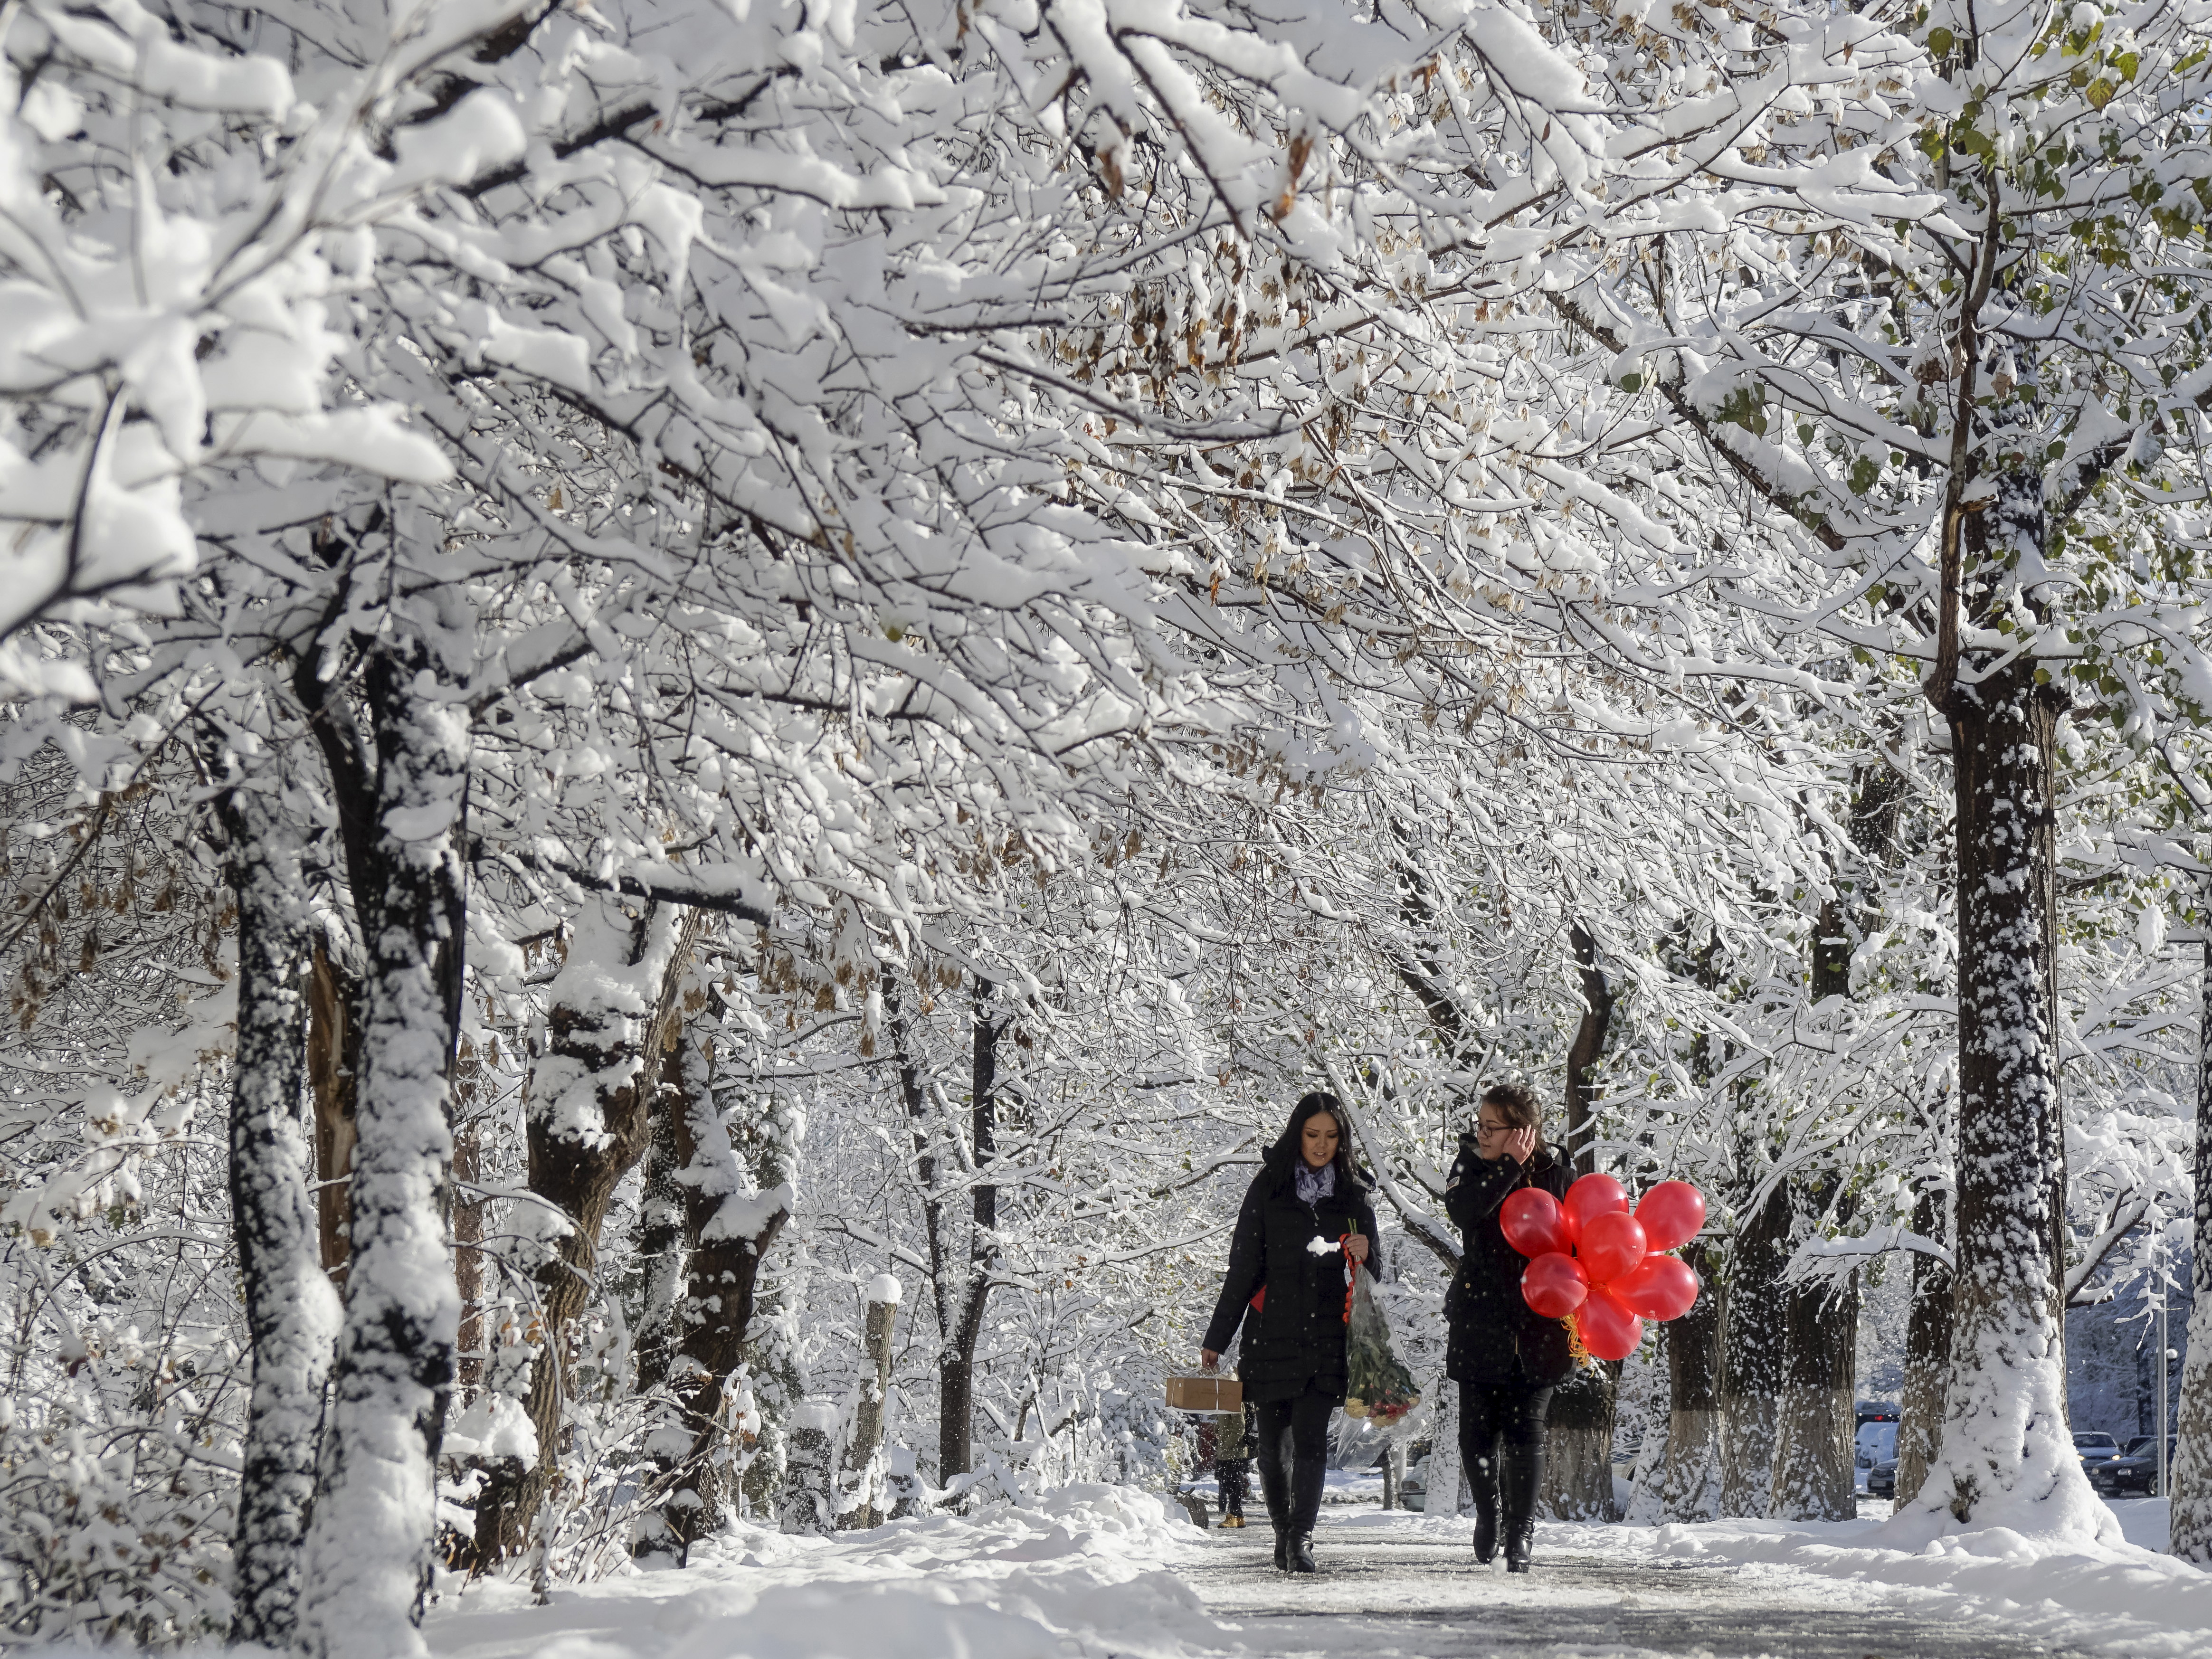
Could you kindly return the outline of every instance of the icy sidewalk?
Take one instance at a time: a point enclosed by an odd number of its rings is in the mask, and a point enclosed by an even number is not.
[[[2049,1542],[2000,1526],[1935,1540],[1915,1551],[1887,1547],[1876,1518],[1821,1525],[1738,1521],[1645,1528],[1615,1527],[1554,1528],[1563,1545],[1642,1553],[1655,1562],[1758,1564],[1876,1590],[1894,1606],[1917,1607],[1931,1618],[1980,1617],[2055,1646],[2132,1659],[2212,1653],[2212,1576],[2160,1553],[2167,1539],[2164,1499],[2113,1504],[2128,1541],[2123,1543]]]
[[[425,1632],[437,1659],[1178,1659],[1221,1645],[1221,1634],[1168,1563],[1201,1539],[1185,1517],[1148,1493],[1096,1486],[1061,1489],[1032,1509],[995,1508],[971,1517],[933,1516],[827,1539],[797,1538],[746,1526],[696,1547],[688,1569],[624,1572],[592,1585],[555,1590],[550,1607],[532,1607],[526,1589],[508,1583],[482,1585],[432,1613]]]
[[[1944,1540],[1917,1554],[1877,1547],[1873,1520],[1821,1527],[1740,1522],[1656,1528],[1545,1524],[1539,1532],[1536,1572],[1524,1578],[1473,1565],[1467,1522],[1338,1506],[1324,1513],[1317,1544],[1322,1575],[1291,1579],[1267,1565],[1267,1530],[1200,1534],[1158,1498],[1125,1489],[1091,1486],[1055,1492],[1036,1507],[929,1518],[830,1539],[797,1539],[744,1527],[701,1548],[686,1571],[627,1571],[598,1584],[561,1590],[541,1609],[520,1585],[486,1585],[433,1613],[428,1633],[438,1659],[1580,1659],[1675,1656],[1716,1659],[2016,1659],[2057,1655],[2153,1659],[2212,1651],[2212,1579],[2133,1545],[2040,1552],[1992,1533]],[[2147,1506],[2127,1517],[2139,1539],[2158,1525]]]

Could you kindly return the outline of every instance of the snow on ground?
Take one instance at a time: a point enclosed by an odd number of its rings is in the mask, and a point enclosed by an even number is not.
[[[1218,1633],[1191,1589],[1168,1568],[1201,1534],[1161,1498],[1130,1489],[1094,1486],[1062,1488],[1029,1508],[994,1507],[968,1517],[932,1516],[825,1539],[789,1536],[744,1524],[695,1547],[689,1568],[624,1571],[592,1584],[554,1590],[550,1606],[534,1607],[526,1585],[483,1584],[433,1611],[425,1631],[436,1659],[973,1659],[1176,1658],[1217,1645]]]
[[[1401,1655],[1762,1654],[1759,1630],[1794,1632],[1786,1651],[1826,1654],[1825,1628],[1847,1659],[1874,1650],[1857,1633],[1908,1627],[1929,1632],[1926,1648],[1886,1646],[1891,1654],[2069,1652],[2147,1659],[2212,1651],[2212,1577],[2152,1553],[2165,1540],[2163,1501],[2117,1504],[2128,1544],[2054,1547],[1998,1530],[1939,1540],[1916,1553],[1885,1547],[1877,1534],[1888,1506],[1865,1504],[1861,1521],[1822,1525],[1740,1521],[1656,1528],[1547,1524],[1539,1531],[1537,1573],[1522,1580],[1473,1567],[1466,1522],[1336,1503],[1323,1516],[1321,1579],[1286,1579],[1267,1569],[1265,1521],[1243,1533],[1201,1534],[1167,1500],[1129,1489],[1087,1486],[1053,1493],[1036,1505],[896,1522],[872,1532],[807,1540],[744,1526],[698,1547],[687,1570],[628,1570],[595,1584],[560,1589],[540,1608],[520,1584],[482,1585],[434,1610],[427,1632],[437,1659],[1362,1659],[1388,1650]]]

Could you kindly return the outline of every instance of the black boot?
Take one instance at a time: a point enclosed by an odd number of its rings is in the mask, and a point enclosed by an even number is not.
[[[1494,1451],[1490,1456],[1468,1459],[1463,1462],[1474,1505],[1476,1522],[1473,1541],[1474,1556],[1478,1565],[1490,1565],[1496,1555],[1499,1517],[1498,1473]]]
[[[1534,1510],[1541,1469],[1541,1443],[1508,1445],[1504,1449],[1501,1474],[1503,1522],[1508,1571],[1512,1574],[1529,1571],[1534,1523]]]
[[[1328,1467],[1322,1458],[1298,1459],[1293,1468],[1288,1570],[1295,1573],[1312,1573],[1317,1570],[1311,1551],[1313,1534],[1316,1522]]]
[[[1278,1570],[1287,1570],[1290,1512],[1288,1486],[1280,1461],[1263,1459],[1258,1460],[1258,1470],[1262,1495],[1274,1533],[1274,1564]]]

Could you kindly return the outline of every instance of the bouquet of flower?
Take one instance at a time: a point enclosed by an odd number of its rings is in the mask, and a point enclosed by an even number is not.
[[[1380,1426],[1389,1427],[1418,1404],[1420,1397],[1411,1373],[1395,1353],[1386,1318],[1370,1291],[1370,1276],[1359,1271],[1354,1263],[1347,1316],[1348,1395],[1344,1410],[1349,1416],[1367,1418]]]

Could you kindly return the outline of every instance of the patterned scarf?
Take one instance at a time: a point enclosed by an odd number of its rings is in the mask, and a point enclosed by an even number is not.
[[[1295,1176],[1297,1195],[1300,1201],[1311,1205],[1334,1195],[1335,1182],[1335,1172],[1334,1161],[1316,1170],[1299,1158]]]

